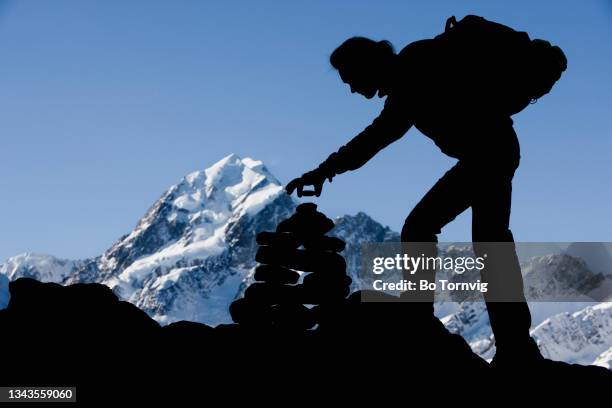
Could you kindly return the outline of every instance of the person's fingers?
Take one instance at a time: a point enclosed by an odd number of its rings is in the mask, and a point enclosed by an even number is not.
[[[322,189],[325,179],[309,180],[305,179],[303,176],[298,178],[294,179],[287,184],[285,188],[286,192],[290,195],[297,189],[297,197],[310,196],[315,196],[319,197],[321,195]],[[312,185],[315,189],[313,191],[309,190],[304,191],[304,187],[308,185]],[[331,177],[329,179],[331,182]]]
[[[293,180],[287,184],[285,188],[286,191],[290,196],[295,188],[295,180]]]
[[[321,195],[323,184],[323,182],[315,184],[314,194],[318,197]]]
[[[285,188],[288,194],[291,195],[295,190],[295,189],[299,187],[301,183],[301,178],[296,178],[287,184],[286,188]]]

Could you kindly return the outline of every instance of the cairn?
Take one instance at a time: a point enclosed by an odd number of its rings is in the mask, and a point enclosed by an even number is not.
[[[334,310],[336,305],[343,304],[350,291],[351,278],[346,274],[346,262],[339,253],[345,248],[345,242],[338,238],[325,235],[334,227],[333,221],[317,210],[316,203],[305,203],[298,206],[295,213],[289,218],[279,223],[275,232],[262,232],[258,234],[256,240],[259,246],[255,260],[261,264],[256,268],[254,276],[255,282],[246,289],[244,297],[233,302],[229,310],[234,321],[244,327],[269,328],[284,331],[302,331],[311,329],[325,320],[323,312],[327,310]]]

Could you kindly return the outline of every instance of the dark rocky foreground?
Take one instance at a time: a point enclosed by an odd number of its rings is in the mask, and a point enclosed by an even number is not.
[[[508,398],[562,399],[567,392],[579,393],[582,400],[603,398],[612,385],[612,373],[602,368],[580,366],[550,361],[529,362],[517,357],[515,366],[494,368],[474,354],[460,336],[451,334],[420,303],[362,303],[359,292],[348,297],[350,282],[342,256],[343,241],[326,236],[334,224],[311,204],[305,204],[290,218],[279,224],[277,231],[261,233],[258,238],[256,282],[246,290],[244,298],[233,303],[231,311],[235,324],[212,327],[192,322],[179,322],[162,327],[133,305],[119,300],[106,286],[95,284],[57,285],[23,278],[10,283],[11,299],[8,308],[0,312],[0,385],[76,385],[79,402],[96,401],[182,399],[188,396],[203,401],[214,396],[227,400],[271,401],[285,395],[297,401],[314,400],[325,401],[331,395],[356,402],[368,397],[374,402],[403,401],[416,398],[476,401],[484,395]],[[301,278],[294,270],[307,272]]]

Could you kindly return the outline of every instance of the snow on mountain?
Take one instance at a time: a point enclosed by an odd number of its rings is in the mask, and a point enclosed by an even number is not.
[[[335,228],[328,234],[339,238],[346,242],[346,246],[342,254],[347,262],[347,271],[353,282],[352,287],[353,291],[357,289],[360,278],[359,274],[361,262],[360,252],[362,243],[389,242],[400,242],[400,235],[392,230],[388,227],[384,227],[363,212],[359,212],[354,216],[347,215],[339,217],[334,220]]]
[[[592,364],[595,365],[607,368],[608,369],[612,369],[612,347],[610,347],[610,348],[599,355]]]
[[[604,282],[605,278],[602,273],[595,273],[591,271],[583,260],[566,254],[553,254],[533,258],[527,263],[522,266],[527,299],[538,299],[546,301],[557,300],[588,301],[593,299],[588,295]]]
[[[42,281],[59,283],[63,281],[82,266],[83,261],[77,261],[60,259],[47,255],[28,253],[24,253],[10,258],[5,262],[0,265],[0,274],[6,276],[11,280],[21,277],[30,277]]]
[[[284,192],[281,184],[260,161],[230,155],[205,170],[192,173],[170,188],[146,214],[133,231],[110,248],[97,262],[102,282],[110,286],[123,298],[137,305],[162,323],[186,319],[214,324],[229,322],[228,306],[239,293],[241,284],[248,277],[255,265],[255,237],[257,232],[275,228],[276,224],[293,212],[296,203]]]
[[[179,281],[183,274],[190,274],[204,259],[217,259],[221,262],[228,249],[227,232],[243,217],[255,217],[259,211],[278,198],[284,197],[282,185],[265,169],[262,163],[249,159],[242,160],[234,155],[230,155],[206,170],[189,174],[178,184],[169,189],[139,223],[135,230],[104,254],[100,262],[108,271],[105,281],[127,299],[134,300],[140,296],[140,291],[146,287],[163,290]]]
[[[573,363],[586,364],[595,364],[610,368],[612,361],[612,303],[602,303],[589,306],[574,312],[564,312],[553,315],[536,324],[532,325],[531,335],[536,340],[541,352],[546,358]],[[449,331],[463,336],[469,343],[473,351],[489,361],[495,355],[495,341],[490,327],[485,302],[464,302],[459,305],[457,311],[446,316],[441,316],[440,319]],[[553,303],[556,308],[576,309],[584,304],[576,303]],[[529,304],[532,315],[539,305],[550,305],[550,303]]]
[[[532,319],[532,334],[538,341],[543,354],[549,358],[590,365],[601,352],[612,346],[612,335],[602,328],[594,324],[591,331],[584,335],[598,345],[586,351],[587,342],[575,342],[576,325],[583,327],[578,321],[584,317],[592,315],[591,309],[608,304],[585,301],[552,302],[529,302]],[[565,254],[553,254],[533,257],[522,264],[526,292],[529,297],[540,296],[551,299],[557,296],[567,296],[575,300],[577,294],[588,292],[602,282],[601,274],[594,274],[586,265],[584,261]],[[474,352],[486,359],[491,359],[495,353],[495,342],[490,326],[485,302],[442,303],[436,303],[436,314],[450,331],[461,335],[467,340]],[[469,247],[449,246],[445,251],[445,256],[470,256]],[[544,336],[542,326],[546,324],[549,332],[554,332],[558,342],[551,351],[545,348],[554,340],[549,336]],[[612,314],[600,318],[612,325]]]
[[[593,272],[582,259],[576,258],[565,253],[533,257],[521,265],[524,278],[526,296],[530,300],[529,305],[532,317],[532,327],[536,326],[548,317],[563,313],[573,313],[596,304],[589,294],[606,282],[602,274]],[[564,297],[572,301],[550,301],[552,299],[563,299]],[[549,301],[532,301],[536,298],[543,298]]]
[[[450,303],[436,304],[436,315],[450,332],[460,335],[466,339],[475,353],[486,359],[492,359],[495,352],[494,340],[490,326],[486,306],[484,302],[463,302],[459,304]],[[456,305],[457,310],[450,314],[446,315],[441,311],[442,305],[452,304]]]
[[[564,252],[576,258],[582,259],[590,269],[596,273],[601,273],[608,276],[612,276],[612,255],[610,252],[610,243],[594,242],[574,242]]]
[[[561,313],[546,319],[532,330],[532,335],[537,341],[543,355],[548,358],[573,363],[585,363],[589,364],[600,359],[605,359],[604,353],[609,351],[612,345],[612,303],[601,303],[573,313]]]

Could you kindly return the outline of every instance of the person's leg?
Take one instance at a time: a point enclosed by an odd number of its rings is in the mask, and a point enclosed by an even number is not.
[[[415,207],[406,219],[401,232],[401,240],[404,244],[405,250],[409,255],[417,257],[423,255],[427,257],[437,257],[437,236],[445,225],[453,220],[470,206],[470,198],[465,189],[465,184],[469,182],[462,162],[458,162],[455,166],[445,173],[426,194]],[[427,313],[433,313],[434,292],[415,291],[417,292],[406,292],[401,296],[408,301],[420,302]],[[435,282],[435,271],[423,270],[418,270],[414,274],[404,273],[404,279],[418,283],[419,280],[426,280],[430,282]]]
[[[496,341],[497,350],[514,353],[532,346],[529,331],[531,320],[530,314],[523,292],[523,283],[519,260],[516,254],[513,236],[509,226],[511,208],[512,180],[520,159],[516,137],[511,127],[505,130],[506,134],[499,135],[502,147],[494,157],[488,156],[475,157],[470,166],[473,191],[472,214],[472,237],[476,256],[482,256],[486,253],[485,269],[481,270],[482,280],[488,283],[488,290],[485,295],[490,322]],[[502,243],[496,245],[489,243]]]
[[[487,256],[485,263],[486,267],[481,272],[483,282],[487,282],[488,290],[485,295],[491,326],[495,336],[497,346],[502,348],[510,346],[529,337],[529,330],[531,323],[530,314],[523,293],[523,282],[518,258],[516,254],[512,232],[509,228],[509,222],[512,186],[511,177],[498,169],[489,168],[486,176],[479,179],[479,191],[475,195],[472,207],[472,237],[476,256]]]

